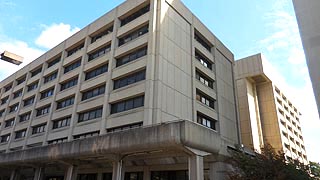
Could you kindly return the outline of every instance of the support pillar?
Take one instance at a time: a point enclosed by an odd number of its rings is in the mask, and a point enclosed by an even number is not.
[[[64,177],[64,180],[74,180],[76,179],[77,171],[76,173],[77,169],[76,166],[72,165],[68,166],[68,167]]]
[[[34,180],[42,180],[43,174],[43,172],[44,168],[40,167],[39,167],[35,169],[34,178]]]
[[[190,180],[204,180],[204,170],[203,157],[198,155],[193,155],[188,158],[189,167],[188,165],[189,179]]]
[[[112,180],[124,180],[124,174],[125,176],[124,171],[123,162],[121,159],[120,161],[114,162],[113,163],[113,169]]]
[[[16,180],[18,175],[18,173],[17,169],[15,169],[11,171],[10,180]]]
[[[151,180],[151,173],[149,168],[148,167],[144,167],[143,176],[143,180]]]
[[[213,162],[215,163],[210,163],[210,171],[209,173],[210,179],[215,180],[220,180],[220,179],[222,180],[227,179],[227,174],[229,169],[230,170],[232,169],[229,164],[222,162]]]

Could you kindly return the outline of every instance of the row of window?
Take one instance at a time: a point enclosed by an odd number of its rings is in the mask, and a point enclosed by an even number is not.
[[[120,46],[148,32],[148,25],[147,25],[123,37],[119,38],[119,46]],[[128,16],[121,18],[121,26],[123,26],[144,14],[150,11],[150,3],[142,8],[133,13]],[[101,31],[91,36],[91,43],[93,43],[104,36],[109,34],[114,31],[113,30],[113,25],[112,25],[105,28]],[[110,51],[110,45],[105,46],[102,51],[102,49],[101,49],[94,53],[90,54],[89,55],[89,61],[104,54],[109,51]],[[67,57],[68,57],[83,49],[84,47],[84,41],[76,46],[71,48],[67,50]],[[59,55],[46,62],[48,63],[47,64],[47,68],[49,68],[53,66],[61,61],[61,55]],[[40,66],[31,71],[30,70],[31,76],[32,78],[42,72],[42,66]],[[16,80],[18,85],[22,83],[26,80],[26,75],[22,75],[24,76],[20,77]],[[12,88],[13,84],[12,82],[4,87],[5,92],[9,91]],[[66,68],[65,73],[68,72],[68,68]]]
[[[117,59],[117,67],[125,64],[135,60],[146,55],[147,53],[147,47],[143,47],[129,54]],[[105,65],[97,68],[90,71],[86,73],[85,78],[85,80],[87,80],[97,76],[105,72],[107,72],[108,68],[108,64]],[[77,84],[78,82],[78,77],[76,77],[64,83],[61,83],[61,91],[65,89],[69,88]],[[65,73],[67,69],[67,73],[68,72],[80,66],[81,64],[81,60],[79,60],[69,65],[65,68]],[[54,72],[44,78],[44,83],[46,83],[53,80],[57,78],[57,72]],[[50,89],[41,93],[41,99],[52,96],[54,91],[54,89]],[[38,86],[38,81],[35,82],[27,86],[27,90],[28,92],[33,90],[37,88]],[[21,89],[12,94],[14,99],[18,97],[22,96],[22,89]],[[135,74],[135,76],[141,76],[139,77],[135,77],[138,78],[134,81],[139,81],[144,79],[145,74],[140,73],[140,75]],[[124,86],[122,81],[118,81],[114,84],[116,84],[115,89],[119,88]],[[1,99],[1,105],[7,103],[9,99],[9,96],[7,96]],[[132,83],[128,82],[131,80],[128,80],[127,85],[132,84]]]
[[[144,47],[130,54],[117,59],[117,67],[146,55],[147,53],[147,47]],[[148,24],[144,26],[135,31],[128,34],[123,37],[119,38],[119,46],[120,46],[147,33],[148,32],[148,28]],[[91,61],[105,54],[110,51],[111,47],[111,46],[110,42],[109,44],[89,54],[89,58],[88,61]],[[78,60],[64,67],[64,73],[70,72],[71,70],[75,69],[81,65],[81,59],[78,59]],[[44,83],[46,83],[51,81],[57,78],[58,73],[57,71],[45,77],[44,78]],[[68,55],[66,56],[70,56],[78,51],[82,49],[84,44],[81,44],[68,51]],[[48,67],[50,67],[60,62],[61,58],[61,56],[59,56],[59,57],[49,62],[48,63]],[[42,67],[35,68],[37,69],[31,71],[31,77],[35,76],[38,74],[42,72]],[[28,86],[28,91],[30,91],[37,88],[38,86],[38,82],[36,82],[29,85]],[[18,91],[13,93],[13,98],[21,97],[22,93],[22,89]],[[12,88],[13,84],[13,83],[10,84],[4,87],[5,92],[10,90]],[[24,74],[23,78],[21,78],[17,80],[17,84],[20,84],[25,81],[26,77]],[[1,102],[2,104],[6,102],[4,98]]]
[[[202,92],[197,89],[196,94],[196,99],[203,104],[204,104],[209,107],[213,109],[215,109],[215,100],[209,96]]]
[[[133,61],[138,59],[142,57],[147,55],[147,46],[143,47],[134,51],[133,52],[126,55],[120,57],[115,60],[117,60],[116,63],[116,67],[118,67]]]
[[[141,107],[144,105],[144,96],[140,96],[138,97],[132,98],[127,100],[112,104],[111,105],[111,114],[112,114],[136,108]],[[81,113],[79,113],[79,117],[78,122],[82,122],[87,121],[93,119],[100,118],[102,115],[102,107],[100,107]],[[72,105],[74,102],[74,96],[73,96],[58,102],[57,105],[57,109],[63,108]],[[53,127],[56,128],[62,127],[68,125],[69,125],[71,117],[72,116],[61,119],[60,119],[54,123]],[[36,116],[41,116],[46,114],[50,112],[51,104],[44,106],[37,109],[36,110]],[[31,111],[26,113],[19,116],[19,122],[24,122],[29,120],[31,115]],[[4,124],[5,128],[13,126],[15,121],[15,118],[11,118],[13,119],[6,120]],[[104,91],[104,85],[102,88],[102,86],[97,88],[92,91],[87,91],[89,92],[100,91]],[[86,98],[89,96],[85,96]]]
[[[214,64],[209,61],[211,60],[207,60],[209,59],[203,55],[197,50],[195,52],[195,58],[204,66],[211,70],[212,70],[212,66]]]
[[[194,39],[198,42],[205,48],[210,52],[211,52],[211,48],[213,47],[209,41],[202,35],[196,30],[195,29],[194,35]]]
[[[197,79],[206,86],[211,88],[211,89],[215,88],[212,86],[214,85],[214,81],[210,78],[205,75],[206,74],[199,72],[201,71],[196,70],[196,79]]]
[[[118,46],[122,46],[122,45],[127,43],[145,34],[149,32],[149,24],[148,24],[144,26],[135,31],[128,34],[122,37],[118,38],[119,41]]]
[[[42,124],[32,127],[32,135],[41,133],[45,132],[46,124],[47,123],[43,124]],[[15,134],[15,139],[20,139],[25,137],[27,132],[27,129],[23,129],[23,130],[16,131]],[[0,143],[8,142],[10,140],[10,136],[12,135],[8,134],[5,134],[7,135],[2,135],[0,138]]]
[[[144,96],[138,96],[140,97],[135,97],[127,100],[111,104],[111,114],[117,113],[144,106]],[[79,117],[78,122],[88,121],[89,120],[98,118],[102,116],[102,107],[100,107],[81,113],[79,113]],[[58,102],[57,105],[57,109],[58,109],[72,105],[74,102],[74,96],[73,96]],[[44,106],[37,109],[36,110],[36,116],[41,116],[46,114],[50,112],[51,104]],[[20,118],[20,122],[22,122],[26,121],[30,119],[31,112],[29,112],[19,116]],[[9,120],[5,121],[5,127],[13,126],[14,122],[14,118]],[[94,89],[99,91],[100,88],[103,88],[101,87]]]
[[[116,80],[114,80],[114,89],[117,89],[137,82],[141,81],[145,79],[145,70],[140,71]],[[105,93],[105,85],[101,85],[103,86],[96,87],[83,92],[82,95],[82,100],[86,100],[100,95]],[[73,97],[64,99],[65,100],[59,101],[57,103],[57,109],[63,108],[72,105],[74,102],[74,95]],[[76,85],[78,80],[76,79],[79,77],[75,77],[66,82],[62,84],[61,85],[61,90],[66,90],[64,89],[69,88]],[[40,99],[42,99],[50,97],[54,94],[54,87],[53,87],[41,92],[40,93]],[[102,73],[103,71],[107,70],[107,66],[103,66],[89,72],[90,77],[96,77],[93,75],[98,75]],[[24,100],[23,101],[24,106],[28,106],[34,103],[35,101],[35,96],[30,97]],[[18,111],[19,103],[17,103],[9,107],[9,113]],[[44,111],[48,108],[45,108],[45,109],[37,111],[37,116],[38,116],[42,115],[47,113]],[[1,112],[0,110],[0,117],[3,115],[4,111],[3,109]]]
[[[133,13],[128,16],[125,17],[121,19],[121,26],[123,26],[136,19],[146,13],[150,11],[150,4],[147,5],[137,11]]]

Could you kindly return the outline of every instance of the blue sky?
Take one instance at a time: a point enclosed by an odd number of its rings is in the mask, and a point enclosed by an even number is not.
[[[236,59],[242,58],[257,53],[262,52],[283,78],[278,80],[286,91],[303,113],[302,128],[308,155],[310,160],[320,162],[320,157],[318,154],[320,147],[318,140],[320,136],[320,121],[317,115],[316,107],[305,61],[295,17],[291,0],[263,0],[259,1],[245,0],[182,0],[190,10],[200,18],[203,22],[234,54]],[[81,1],[71,0],[67,1],[61,0],[49,1],[0,0],[0,52],[6,49],[17,53],[25,57],[26,64],[66,38],[124,1],[125,0],[107,0],[103,1],[99,0]],[[14,72],[19,68],[4,62],[0,62],[0,81]]]

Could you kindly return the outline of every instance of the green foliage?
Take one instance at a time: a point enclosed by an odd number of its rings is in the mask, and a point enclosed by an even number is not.
[[[314,176],[316,179],[320,179],[320,164],[315,162],[310,162],[310,169],[313,176],[314,174]]]
[[[266,145],[261,153],[255,153],[251,155],[245,153],[241,150],[231,152],[232,156],[229,162],[233,165],[234,169],[233,171],[228,173],[229,179],[234,180],[304,180],[317,179],[311,176],[309,172],[309,167],[300,162],[296,160],[286,160],[284,154],[280,152],[278,153],[273,149],[271,145]]]

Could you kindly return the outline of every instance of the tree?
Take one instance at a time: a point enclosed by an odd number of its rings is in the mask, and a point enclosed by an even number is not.
[[[272,146],[267,144],[262,150],[260,154],[256,152],[252,154],[245,153],[243,150],[239,149],[235,151],[230,152],[232,156],[229,161],[234,167],[233,171],[228,172],[229,179],[236,180],[303,180],[316,179],[316,177],[312,177],[309,172],[310,172],[310,168],[302,163],[296,160],[289,160],[285,158],[284,153],[280,152],[275,152]]]
[[[315,176],[314,177],[317,179],[320,179],[320,163],[312,162],[310,162],[310,166],[311,174]]]

